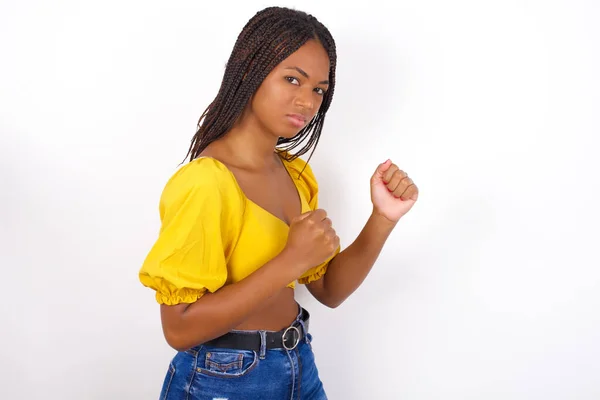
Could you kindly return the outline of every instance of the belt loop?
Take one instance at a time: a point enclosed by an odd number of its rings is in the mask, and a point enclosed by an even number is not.
[[[297,322],[301,325],[302,329],[302,333],[306,342],[307,344],[308,342],[308,338],[306,329],[304,321],[301,319]]]
[[[259,330],[258,332],[260,336],[260,350],[259,357],[261,360],[265,359],[266,355],[266,331],[262,330]]]
[[[307,315],[307,311],[302,307],[298,304],[299,308],[299,313],[296,319],[296,322],[299,323],[302,328],[302,333],[304,337],[304,339],[307,344],[309,343],[307,333],[306,327],[303,318],[306,313]]]

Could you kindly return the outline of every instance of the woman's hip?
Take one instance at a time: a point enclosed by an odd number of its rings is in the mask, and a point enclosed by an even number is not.
[[[165,400],[228,399],[285,399],[300,400],[309,399],[322,400],[326,398],[319,376],[311,346],[312,336],[308,332],[308,313],[303,309],[294,324],[280,332],[262,331],[233,331],[221,338],[176,354],[170,364],[164,382],[160,398]]]

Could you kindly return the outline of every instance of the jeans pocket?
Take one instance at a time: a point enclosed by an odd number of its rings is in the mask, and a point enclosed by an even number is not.
[[[206,348],[199,355],[197,372],[201,374],[213,376],[234,378],[243,376],[249,373],[255,367],[258,362],[258,354],[254,351],[217,348]]]
[[[160,395],[160,400],[166,400],[168,395],[171,383],[175,374],[175,368],[172,362],[169,364],[169,368],[166,375],[164,379],[163,386]]]

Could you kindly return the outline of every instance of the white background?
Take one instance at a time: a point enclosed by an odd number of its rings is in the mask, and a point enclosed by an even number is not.
[[[600,393],[600,213],[599,209],[600,5],[594,1],[395,1],[374,1],[336,6],[325,1],[280,2],[312,13],[327,25],[337,41],[339,62],[336,92],[321,141],[311,162],[321,184],[321,204],[330,214],[345,246],[353,241],[370,213],[369,178],[377,165],[389,157],[410,174],[422,191],[418,203],[396,228],[366,283],[336,311],[319,306],[302,287],[297,299],[313,313],[312,330],[321,376],[331,399],[519,399],[599,399]],[[0,5],[0,220],[1,266],[0,399],[155,399],[173,352],[164,341],[153,293],[139,284],[136,274],[159,229],[158,202],[163,185],[184,158],[199,116],[216,93],[232,46],[246,20],[269,3],[108,1],[2,1]]]

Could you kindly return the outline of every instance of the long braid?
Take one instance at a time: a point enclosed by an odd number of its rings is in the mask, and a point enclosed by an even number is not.
[[[239,118],[250,99],[273,68],[297,50],[310,39],[316,39],[323,45],[330,58],[329,87],[325,94],[320,108],[315,116],[297,135],[290,139],[280,138],[277,144],[278,150],[290,161],[316,147],[323,127],[325,115],[331,103],[335,85],[336,49],[334,40],[327,28],[314,17],[303,12],[282,7],[269,7],[259,12],[247,22],[238,37],[228,60],[219,91],[214,99],[198,119],[197,130],[191,142],[187,155],[190,161],[198,157],[207,146],[227,133]],[[308,138],[307,143],[295,154],[288,153]]]

